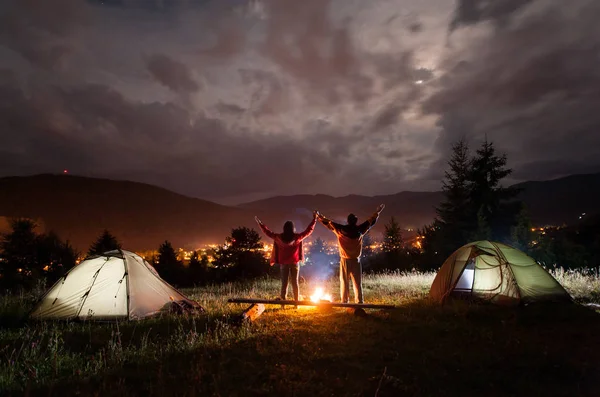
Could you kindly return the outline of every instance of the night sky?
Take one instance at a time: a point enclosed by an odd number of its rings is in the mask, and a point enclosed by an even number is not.
[[[550,179],[570,174],[600,171],[600,2],[596,0],[166,0],[4,0],[0,2],[0,176],[58,173],[67,168],[71,174],[133,180],[159,185],[185,194],[229,204],[282,194],[388,194],[406,190],[438,190],[451,144],[462,136],[475,146],[487,135],[508,158],[514,172],[509,182]]]

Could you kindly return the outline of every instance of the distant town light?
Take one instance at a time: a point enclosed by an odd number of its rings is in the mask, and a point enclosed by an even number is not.
[[[68,174],[68,170],[66,169],[64,169],[63,172],[63,174]]]
[[[414,82],[419,85],[423,84],[424,81],[422,80],[418,80]]]

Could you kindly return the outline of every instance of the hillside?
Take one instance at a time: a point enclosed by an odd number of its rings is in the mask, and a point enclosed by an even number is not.
[[[282,196],[238,205],[241,208],[258,212],[276,211],[284,217],[292,219],[299,213],[306,213],[315,209],[332,219],[343,222],[351,212],[358,216],[359,220],[364,219],[372,214],[379,204],[383,203],[387,206],[381,216],[380,221],[374,228],[375,233],[382,232],[385,224],[391,216],[396,217],[404,228],[417,228],[432,221],[435,214],[435,207],[442,198],[442,194],[438,192],[402,192],[393,195],[369,196],[352,195],[341,197],[335,197],[324,195],[310,195]],[[328,236],[327,231],[323,235]]]
[[[370,197],[354,195],[342,197],[335,197],[323,195],[308,195],[282,196],[241,204],[240,208],[256,211],[275,210],[291,216],[302,208],[316,208],[329,217],[343,221],[349,212],[353,212],[360,218],[368,215],[381,203],[386,203],[386,209],[382,216],[384,221],[393,215],[398,219],[403,227],[415,228],[431,222],[435,214],[434,207],[438,205],[443,196],[440,192],[402,192],[397,194]],[[527,206],[530,216],[535,224],[552,224],[557,225],[575,223],[581,213],[597,213],[600,209],[600,173],[598,174],[575,175],[554,180],[526,182],[514,185],[522,190],[519,197]]]
[[[202,243],[221,241],[241,219],[251,219],[250,214],[246,214],[244,210],[222,206],[208,201],[186,197],[161,188],[140,183],[62,175],[39,175],[28,177],[9,177],[0,179],[0,216],[11,217],[25,217],[43,220],[44,229],[56,231],[62,238],[70,240],[79,250],[85,250],[103,229],[107,228],[120,239],[126,248],[135,250],[155,248],[167,238],[177,247],[189,246],[194,247]]]
[[[234,227],[241,226],[255,227],[254,215],[259,215],[273,230],[279,230],[285,220],[292,219],[300,230],[310,221],[312,209],[317,209],[332,218],[343,222],[350,211],[362,219],[369,216],[380,203],[386,203],[386,209],[374,231],[377,236],[391,216],[395,216],[404,228],[417,228],[431,221],[435,214],[434,208],[442,198],[441,192],[407,192],[373,197],[354,195],[339,197],[314,195],[279,196],[231,207],[181,195],[161,188],[141,183],[63,175],[39,175],[27,177],[12,177],[0,178],[0,227],[6,229],[6,217],[26,217],[38,220],[45,230],[54,230],[81,250],[85,250],[105,227],[112,231],[128,249],[141,250],[157,248],[166,238],[177,247],[196,248],[202,244],[222,242]],[[515,186],[523,189],[521,196],[527,205],[534,224],[573,224],[581,213],[596,214],[600,206],[600,174],[572,176],[550,181],[523,183]],[[323,227],[317,227],[314,236],[332,239],[332,234]]]
[[[575,175],[548,181],[536,181],[520,183],[514,186],[523,189],[520,198],[527,204],[532,220],[538,224],[571,224],[577,222],[582,213],[592,214],[600,212],[600,173],[595,174],[589,174]]]

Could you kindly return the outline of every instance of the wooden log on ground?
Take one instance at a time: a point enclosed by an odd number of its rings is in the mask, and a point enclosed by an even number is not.
[[[280,300],[257,299],[245,298],[232,298],[227,301],[230,303],[253,303],[260,304],[283,305],[313,306],[324,307],[360,308],[365,309],[393,309],[397,307],[393,305],[375,304],[338,303],[336,302],[322,301],[318,302],[308,301]]]
[[[241,315],[241,321],[253,322],[254,321],[265,311],[265,305],[263,304],[258,303],[254,303],[244,311]]]

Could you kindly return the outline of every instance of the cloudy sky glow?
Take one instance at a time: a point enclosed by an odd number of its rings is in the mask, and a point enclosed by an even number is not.
[[[135,180],[159,185],[182,193],[225,203],[235,203],[279,194],[320,193],[337,195],[394,193],[403,190],[438,190],[450,144],[463,136],[476,145],[487,134],[507,156],[514,170],[513,181],[553,178],[569,174],[600,171],[600,26],[596,21],[600,8],[598,0],[214,0],[6,0],[0,3],[0,176],[58,172],[67,167],[73,174]]]

